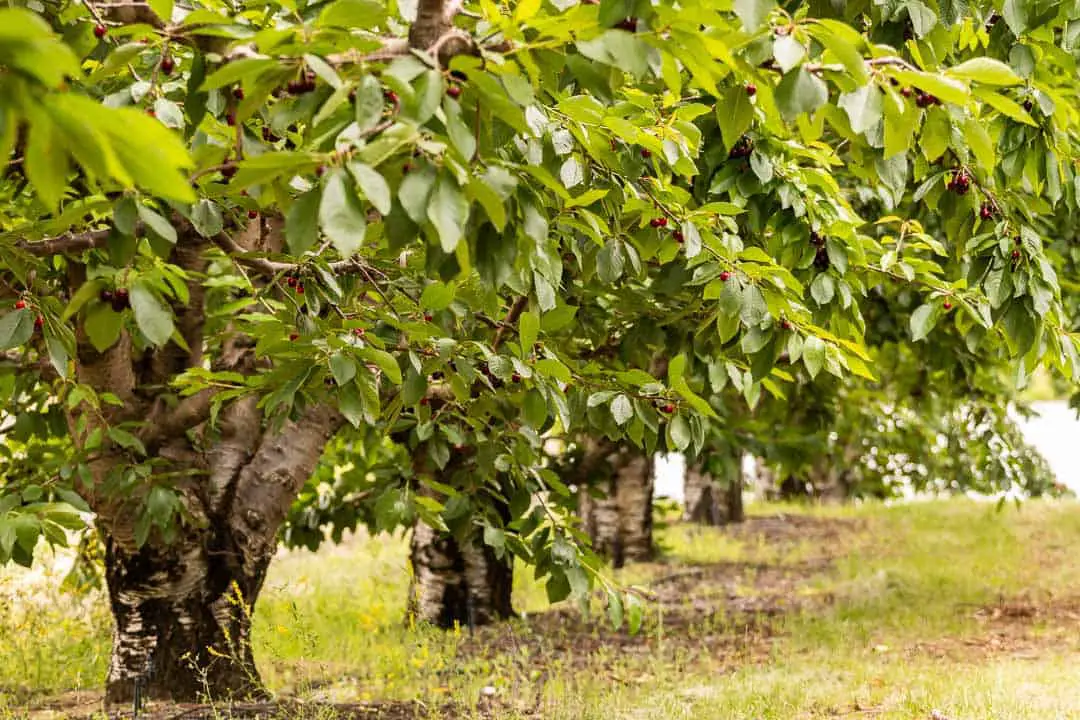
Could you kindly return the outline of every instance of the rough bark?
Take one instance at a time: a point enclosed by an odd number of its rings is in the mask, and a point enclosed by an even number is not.
[[[714,526],[742,522],[745,518],[742,498],[743,486],[741,454],[736,452],[721,452],[720,456],[688,463],[684,489],[684,521]]]
[[[418,518],[414,525],[410,546],[410,557],[412,572],[408,597],[407,618],[409,622],[427,622],[448,630],[456,626],[473,628],[513,617],[512,597],[513,559],[507,554],[500,558],[493,549],[484,542],[482,530],[473,521],[472,517],[460,519],[462,526],[455,527],[457,533],[447,533],[437,530]],[[443,470],[433,466],[424,443],[413,451],[413,475],[418,484],[417,493],[436,496],[435,491],[423,484],[423,478],[429,474],[436,475],[443,484],[464,487],[470,480],[469,459],[462,456],[454,457]],[[503,523],[510,519],[509,507],[493,498],[493,504]]]
[[[190,519],[171,543],[153,531],[142,545],[137,542],[131,513],[120,513],[107,503],[100,505],[99,522],[106,548],[106,575],[115,623],[114,640],[106,686],[107,703],[127,703],[136,698],[181,700],[250,698],[263,695],[250,647],[250,618],[276,545],[276,534],[295,495],[314,468],[329,438],[342,422],[336,411],[317,405],[277,431],[263,429],[261,412],[244,400],[227,413],[238,432],[224,432],[202,453],[181,446],[187,441],[180,438],[162,448],[162,459],[170,460],[170,471],[206,478],[206,484],[176,485]],[[238,466],[229,446],[246,440],[247,461]],[[210,486],[211,481],[223,481],[221,487]]]
[[[411,620],[430,623],[447,630],[456,626],[473,628],[513,617],[512,596],[513,567],[509,558],[497,558],[493,549],[484,544],[479,532],[473,534],[467,542],[460,542],[453,537],[439,532],[419,520],[413,528],[410,557],[413,571],[409,596],[409,616]]]
[[[575,473],[579,488],[579,512],[586,530],[596,551],[610,558],[615,567],[621,567],[628,562],[649,560],[653,557],[652,516],[653,475],[651,459],[641,450],[629,445],[621,445],[605,440],[590,439],[585,440],[583,458]]]

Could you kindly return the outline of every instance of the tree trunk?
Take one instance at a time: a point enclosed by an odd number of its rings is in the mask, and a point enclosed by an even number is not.
[[[612,560],[614,567],[622,567],[626,562],[645,561],[653,558],[652,525],[653,476],[650,458],[640,450],[628,445],[621,445],[605,440],[586,439],[584,456],[576,472],[579,480],[579,512],[594,549]]]
[[[417,521],[413,531],[410,556],[413,572],[409,594],[409,615],[412,620],[431,623],[441,628],[448,629],[458,626],[477,627],[512,617],[514,613],[511,600],[513,575],[512,557],[498,558],[492,548],[484,544],[478,531],[465,543],[458,542],[454,537],[440,533],[422,521]]]
[[[253,576],[235,576],[223,560],[214,561],[207,548],[225,546],[221,531],[209,531],[205,535],[159,548],[148,544],[130,554],[106,539],[106,575],[115,625],[113,646],[106,684],[107,704],[128,703],[142,699],[165,700],[174,699],[195,700],[205,697],[228,700],[263,696],[262,684],[254,663],[250,642],[251,612],[265,575],[266,563],[262,563]]]
[[[488,624],[512,617],[513,557],[505,550],[500,558],[495,549],[485,544],[482,530],[476,523],[472,513],[451,522],[451,533],[440,532],[419,518],[415,521],[410,546],[411,577],[407,613],[409,622],[427,622],[445,629],[465,626],[471,628]],[[436,492],[422,483],[424,475],[437,474],[440,481],[469,493],[483,492],[486,488],[473,485],[478,477],[467,456],[456,456],[443,468],[433,467],[426,444],[421,443],[413,452],[413,472],[418,484],[416,493],[434,496]],[[510,520],[509,507],[500,499],[490,498],[502,524]]]
[[[325,406],[314,407],[277,430],[265,430],[254,397],[226,407],[210,448],[195,453],[185,435],[158,446],[157,457],[177,481],[168,489],[184,509],[185,519],[174,516],[166,522],[175,537],[165,537],[160,528],[152,527],[142,542],[136,541],[139,513],[104,496],[95,498],[98,524],[106,549],[106,577],[115,625],[114,640],[106,684],[106,703],[115,704],[150,699],[182,701],[265,698],[249,642],[253,608],[277,545],[277,532],[295,495],[316,465],[328,439],[340,427],[341,415]],[[105,458],[114,470],[125,466],[115,458]]]
[[[685,509],[684,521],[713,526],[742,522],[745,518],[742,497],[743,487],[741,453],[722,451],[705,460],[689,463],[684,486]]]

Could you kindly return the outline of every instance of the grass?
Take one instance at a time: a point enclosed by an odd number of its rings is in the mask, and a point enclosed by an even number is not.
[[[342,546],[285,554],[275,562],[257,610],[254,644],[265,682],[278,693],[319,701],[421,700],[431,709],[450,702],[476,709],[483,687],[495,687],[495,706],[476,716],[507,718],[802,718],[829,717],[928,718],[934,710],[950,720],[1080,718],[1080,570],[1074,550],[1080,543],[1080,505],[1074,502],[1033,502],[997,511],[993,505],[958,501],[811,509],[759,505],[747,526],[728,530],[672,525],[661,530],[662,562],[631,566],[616,577],[654,592],[645,627],[637,638],[609,630],[600,614],[587,621],[571,606],[547,611],[542,588],[527,571],[516,572],[515,603],[526,619],[471,634],[405,627],[402,623],[407,577],[405,541],[398,537],[357,538]],[[108,617],[100,597],[79,600],[58,595],[51,577],[20,592],[18,602],[3,602],[17,572],[7,568],[0,577],[0,717],[25,716],[28,710],[70,699],[72,690],[97,691],[107,663]],[[99,696],[80,695],[84,715]]]

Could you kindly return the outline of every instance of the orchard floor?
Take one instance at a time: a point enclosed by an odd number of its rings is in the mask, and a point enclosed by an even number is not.
[[[514,598],[525,619],[482,630],[447,633],[402,627],[406,549],[402,538],[360,538],[316,553],[294,552],[277,559],[257,611],[256,653],[266,682],[285,702],[272,716],[286,718],[529,718],[617,720],[735,718],[910,718],[943,720],[1080,718],[1080,503],[1031,502],[1020,507],[950,501],[892,506],[808,509],[755,505],[748,523],[726,530],[676,525],[661,529],[662,560],[616,572],[618,580],[641,587],[653,597],[642,633],[613,632],[600,612],[586,620],[574,605],[547,609],[542,587],[519,571]],[[14,606],[4,598],[19,576],[11,569],[0,571],[0,718],[101,717],[99,687],[107,658],[109,622],[100,596],[80,601],[59,594],[45,581],[23,587]],[[160,707],[141,717],[193,719],[266,716],[267,707],[223,709]]]

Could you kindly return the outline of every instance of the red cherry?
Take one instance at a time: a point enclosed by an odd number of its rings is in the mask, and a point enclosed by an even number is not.
[[[980,217],[983,219],[989,219],[993,217],[994,211],[992,206],[984,203],[980,208]]]
[[[720,279],[723,283],[729,280],[732,274],[728,271],[722,271],[719,276]]]
[[[419,402],[423,406],[428,406],[430,402],[429,398],[425,397],[422,397]]]
[[[96,38],[103,39],[107,35],[108,31],[106,27],[101,24],[97,24],[94,29],[93,32]]]
[[[20,300],[15,303],[15,308],[16,310],[20,310],[26,308],[27,304],[24,300]]]
[[[236,86],[232,91],[233,97],[237,100],[243,100],[245,96],[244,92],[242,87]]]
[[[44,325],[44,320],[43,316],[38,315],[35,319],[34,324],[35,329],[41,329]]]
[[[675,413],[676,408],[673,403],[666,403],[661,407],[661,411],[667,414]]]
[[[164,56],[160,63],[160,70],[165,76],[171,75],[175,68],[175,60],[170,56]]]
[[[792,325],[790,321],[786,319],[782,319],[780,325],[783,330],[792,330]]]
[[[650,150],[644,147],[641,151],[641,157],[645,159],[651,158],[652,154]]]
[[[757,88],[755,84],[751,83],[746,83],[745,90],[748,96],[753,97],[757,94]]]
[[[232,126],[236,126],[237,118],[234,112],[227,113],[225,118],[227,125]]]
[[[304,294],[305,290],[303,284],[298,283],[296,286],[296,293],[299,294]]]
[[[1019,260],[1021,256],[1020,250],[1016,249],[1014,249],[1011,254],[1012,259],[1015,261],[1015,260]]]
[[[299,334],[295,332],[294,332],[289,335],[289,340],[291,341],[295,341],[299,338]]]
[[[673,231],[672,236],[675,241],[680,244],[684,242],[684,235],[682,231],[677,229],[678,230]]]
[[[943,304],[943,309],[947,311],[951,310],[953,306],[951,302],[947,301],[946,300]]]
[[[512,382],[517,383],[521,381],[522,379],[521,375],[517,373],[513,373],[511,377]]]
[[[659,217],[661,218],[657,218],[657,226],[663,228],[661,227],[666,227],[668,223],[668,219],[665,217]]]
[[[452,98],[456,99],[461,96],[462,91],[461,87],[457,85],[450,85],[447,90],[447,95]]]
[[[252,209],[248,211],[247,215],[249,219],[256,219],[259,215],[259,214],[258,210]]]
[[[357,337],[363,337],[365,334],[365,330],[364,328],[360,328],[359,327],[353,329],[353,335]]]
[[[424,321],[427,322],[432,322],[433,319],[433,315],[429,313],[425,313],[423,316]]]
[[[384,95],[385,99],[390,102],[396,105],[400,102],[397,94],[393,91],[387,91]]]

